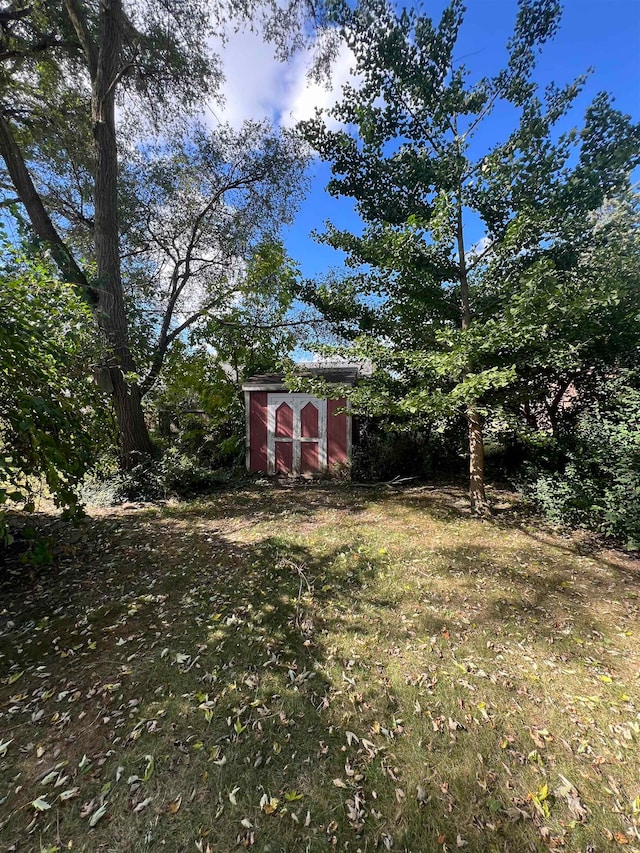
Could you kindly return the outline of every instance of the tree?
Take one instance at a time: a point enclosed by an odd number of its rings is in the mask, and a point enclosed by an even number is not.
[[[461,0],[451,0],[438,23],[412,9],[398,13],[384,0],[363,0],[353,9],[341,2],[335,13],[336,23],[353,54],[358,85],[345,85],[341,102],[327,113],[343,127],[333,131],[321,115],[301,125],[305,138],[333,170],[328,192],[353,198],[365,228],[360,236],[330,227],[321,239],[347,253],[347,265],[357,271],[306,294],[355,343],[350,352],[374,360],[380,372],[373,386],[358,392],[362,404],[430,418],[464,413],[468,430],[471,505],[476,512],[485,510],[483,422],[492,393],[515,385],[523,360],[511,354],[510,343],[520,335],[520,327],[495,319],[514,296],[527,286],[535,291],[549,269],[559,270],[578,256],[588,229],[584,224],[609,198],[628,184],[630,170],[639,162],[639,128],[614,109],[608,95],[598,95],[587,111],[582,131],[557,129],[585,84],[585,76],[562,88],[550,84],[541,96],[533,80],[537,53],[557,31],[560,9],[556,0],[520,0],[505,69],[472,83],[467,69],[453,59],[464,12]],[[479,131],[504,104],[519,113],[517,123],[506,141],[484,148]],[[491,327],[491,347],[481,345]]]
[[[186,335],[194,344],[205,341],[225,358],[231,358],[229,334],[251,332],[259,339],[261,327],[280,324],[292,298],[296,272],[279,242],[282,225],[292,220],[304,190],[306,159],[295,136],[284,131],[276,134],[267,123],[248,122],[238,132],[225,125],[212,132],[200,127],[191,130],[188,136],[160,146],[149,146],[127,161],[123,183],[128,197],[121,206],[127,213],[123,228],[123,256],[132,306],[143,305],[140,320],[147,324],[137,360],[143,369],[139,386],[143,396],[154,386],[171,343]]]
[[[105,386],[111,390],[119,429],[121,462],[127,468],[152,450],[141,405],[142,389],[136,380],[138,371],[132,352],[122,277],[119,210],[119,146],[131,148],[135,131],[164,128],[170,134],[172,122],[182,122],[200,106],[202,99],[214,92],[222,76],[215,57],[208,48],[208,39],[217,35],[228,13],[250,20],[257,15],[282,54],[301,43],[301,23],[309,11],[304,0],[294,0],[285,11],[277,2],[248,2],[228,7],[195,0],[159,4],[145,0],[66,0],[60,5],[36,2],[29,7],[15,1],[5,10],[0,40],[0,149],[11,183],[34,231],[48,248],[66,280],[75,285],[90,305],[106,343]],[[62,209],[56,217],[38,187],[38,170],[30,168],[30,155],[44,154],[38,169],[45,178],[60,160],[54,153],[56,140],[63,137],[66,149],[75,148],[83,157],[83,170],[73,175],[81,194],[89,193],[90,214],[84,217],[90,230],[88,258],[95,263],[95,274],[77,258],[62,231],[68,220]],[[126,144],[116,125],[116,102],[126,119]]]

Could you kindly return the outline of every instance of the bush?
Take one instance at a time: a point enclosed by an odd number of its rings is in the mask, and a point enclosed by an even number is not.
[[[640,549],[640,392],[625,379],[608,383],[601,397],[582,412],[571,435],[564,440],[565,460],[561,470],[529,472],[527,489],[551,521],[586,527],[615,538],[629,549]]]
[[[83,500],[90,504],[106,506],[130,501],[141,502],[163,500],[172,497],[189,498],[206,492],[230,481],[229,471],[213,470],[199,464],[191,455],[182,453],[175,447],[168,447],[158,459],[150,460],[126,472],[120,471],[115,467],[105,466],[86,480],[81,492]]]
[[[232,468],[243,462],[245,423],[244,402],[236,382],[232,381],[220,364],[218,358],[202,348],[190,350],[181,342],[177,342],[168,355],[165,371],[147,401],[150,416],[158,423],[154,438],[161,447],[174,449],[172,458],[183,456],[191,458],[194,466],[206,469]]]
[[[42,488],[68,516],[79,511],[77,490],[93,457],[92,425],[102,408],[102,403],[89,375],[93,338],[90,314],[73,289],[55,278],[44,264],[13,258],[6,252],[5,267],[0,270],[0,541],[11,541],[1,508],[13,505],[26,511],[33,510],[36,495]]]

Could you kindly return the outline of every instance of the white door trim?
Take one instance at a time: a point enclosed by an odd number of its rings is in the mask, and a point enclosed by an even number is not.
[[[267,467],[270,474],[275,474],[275,451],[276,447],[275,424],[275,417],[276,409],[283,403],[289,405],[293,412],[293,439],[276,439],[280,441],[291,441],[293,445],[292,450],[292,473],[297,476],[300,474],[301,448],[301,442],[313,442],[318,444],[318,467],[320,473],[325,472],[327,468],[327,431],[326,427],[327,413],[326,399],[318,398],[312,395],[292,393],[269,393],[267,399]],[[301,411],[308,403],[312,403],[318,410],[318,438],[305,438],[301,436]]]

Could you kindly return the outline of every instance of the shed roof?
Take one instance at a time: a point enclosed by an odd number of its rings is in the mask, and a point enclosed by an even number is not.
[[[306,378],[318,378],[334,384],[355,385],[359,374],[358,368],[354,366],[347,367],[306,367],[296,371],[296,375]],[[251,376],[242,383],[242,391],[265,391],[288,390],[284,382],[285,374],[265,374]]]

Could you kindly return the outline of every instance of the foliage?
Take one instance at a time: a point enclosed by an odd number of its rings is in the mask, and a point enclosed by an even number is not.
[[[185,451],[178,446],[167,446],[159,451],[156,456],[126,471],[119,470],[106,460],[85,479],[80,492],[83,500],[92,505],[105,507],[130,502],[148,503],[175,498],[190,498],[213,490],[229,483],[229,472],[224,470],[214,470],[207,464],[203,464],[193,452]]]
[[[92,460],[95,423],[100,420],[108,424],[99,395],[86,372],[86,363],[96,355],[89,312],[71,287],[59,281],[45,262],[14,257],[7,251],[7,259],[0,273],[0,501],[3,509],[12,504],[32,511],[37,493],[43,481],[55,503],[68,515],[79,512],[77,488]],[[6,538],[7,528],[3,520],[0,535]]]
[[[204,349],[193,350],[182,345],[172,350],[161,385],[154,391],[152,404],[157,414],[159,440],[189,456],[199,464],[211,468],[228,468],[237,463],[244,448],[244,406],[232,364],[220,364],[220,358]]]
[[[560,6],[553,0],[520,0],[506,66],[497,74],[472,82],[468,69],[453,58],[465,10],[460,0],[451,0],[437,23],[414,8],[398,12],[384,0],[364,0],[355,6],[339,3],[334,16],[353,57],[357,83],[344,85],[342,100],[333,108],[300,126],[306,139],[332,169],[328,192],[353,198],[364,227],[357,235],[330,226],[320,239],[346,254],[347,272],[317,287],[310,285],[304,293],[351,343],[341,351],[355,359],[368,358],[376,364],[379,378],[352,393],[354,410],[386,410],[421,421],[465,416],[468,423],[472,503],[483,505],[482,420],[507,398],[539,400],[551,385],[567,381],[567,375],[592,366],[581,356],[604,304],[610,308],[617,301],[609,275],[594,290],[600,271],[597,260],[588,268],[606,200],[626,193],[631,169],[640,162],[640,128],[614,109],[610,97],[599,94],[587,109],[582,130],[564,130],[567,115],[587,81],[583,76],[561,89],[552,83],[541,93],[533,78],[537,53],[557,31]],[[502,109],[516,115],[515,126],[508,138],[492,146],[482,145],[479,129]],[[602,329],[595,346],[605,351],[611,330]],[[531,363],[529,351],[533,340],[539,360]],[[621,329],[629,315],[625,308],[617,319]]]
[[[563,463],[559,468],[529,467],[527,489],[550,519],[560,523],[586,527],[615,538],[631,549],[640,549],[640,390],[632,375],[623,375],[606,383],[595,400],[578,415],[575,428],[557,443],[564,457]]]
[[[246,122],[239,131],[223,125],[212,131],[200,127],[190,128],[188,134],[163,145],[149,146],[125,163],[120,206],[123,221],[126,275],[129,310],[137,340],[136,353],[143,395],[151,389],[173,344],[181,338],[193,344],[205,343],[232,361],[237,339],[258,346],[270,334],[278,338],[277,330],[291,302],[297,271],[285,252],[280,239],[283,225],[291,221],[304,192],[306,160],[298,140],[285,131],[277,132],[266,123]]]
[[[428,478],[452,476],[457,477],[463,473],[464,436],[450,427],[440,431],[431,424],[418,428],[410,420],[406,420],[404,430],[398,418],[379,417],[375,418],[365,418],[357,422],[357,440],[353,448],[351,477],[356,481],[372,481],[391,480],[396,477]]]
[[[119,432],[121,465],[129,468],[153,451],[140,402],[160,373],[167,350],[183,330],[210,315],[228,323],[238,282],[260,232],[269,240],[294,209],[304,161],[291,138],[277,137],[254,124],[235,135],[227,128],[207,136],[191,124],[205,102],[218,94],[223,72],[212,46],[232,20],[259,26],[283,58],[312,39],[313,26],[323,27],[325,6],[294,0],[285,7],[271,0],[242,0],[228,4],[191,0],[158,4],[144,0],[106,0],[100,3],[66,0],[60,4],[11,5],[4,13],[0,38],[0,151],[9,177],[1,183],[21,201],[13,209],[49,248],[63,275],[79,288],[91,306],[105,342],[105,387],[110,387]],[[130,334],[131,319],[137,322],[137,333],[159,334],[154,347],[139,334],[138,343],[146,343],[148,362],[135,359]],[[148,185],[128,197],[138,170]],[[318,39],[324,59],[332,54],[332,38]],[[95,277],[80,258],[95,262]],[[150,146],[149,138],[164,138],[163,146]],[[126,296],[133,316],[126,318]],[[161,310],[160,319],[145,314]]]
[[[495,367],[509,361],[516,366],[514,381],[503,391],[493,394],[494,409],[500,403],[520,418],[521,426],[546,427],[557,434],[567,407],[583,406],[599,394],[613,373],[636,364],[640,355],[640,234],[637,227],[639,196],[630,191],[586,217],[578,236],[576,223],[571,241],[562,241],[555,245],[550,256],[544,255],[528,269],[515,276],[503,275],[499,266],[484,275],[477,297],[483,321],[470,330],[474,350],[487,365]]]

